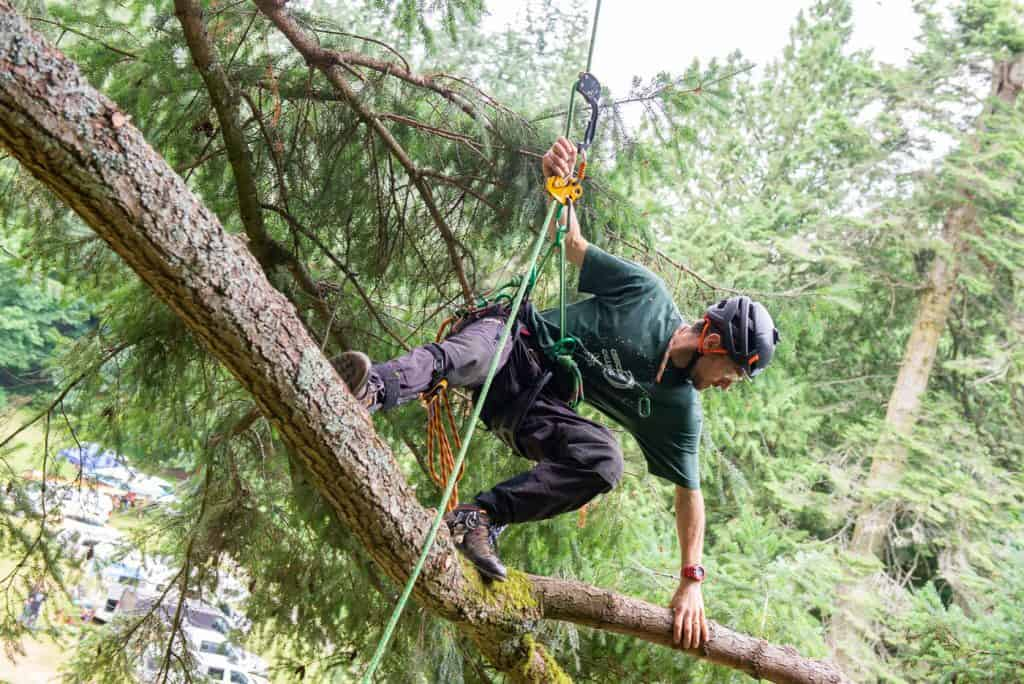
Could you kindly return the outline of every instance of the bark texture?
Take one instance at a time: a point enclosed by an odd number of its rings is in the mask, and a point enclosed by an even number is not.
[[[902,476],[908,454],[907,441],[915,428],[921,403],[926,392],[940,341],[953,301],[965,236],[978,232],[977,209],[966,187],[960,190],[962,203],[949,209],[944,218],[941,238],[947,249],[934,257],[897,378],[888,403],[883,432],[871,455],[871,467],[866,486],[870,492],[883,492],[896,486]],[[833,623],[832,638],[837,658],[848,672],[858,674],[866,645],[864,636],[871,633],[870,619],[866,614],[882,578],[876,575],[840,589],[839,610]],[[861,512],[856,521],[850,546],[851,553],[867,558],[883,556],[888,530],[896,513],[891,503],[873,504]],[[1024,55],[1013,60],[995,64],[992,76],[992,97],[1013,107],[1024,83]],[[985,125],[984,113],[978,121],[979,128]],[[977,145],[977,139],[967,144]]]
[[[242,241],[229,234],[131,124],[115,104],[90,87],[75,66],[27,25],[7,0],[0,0],[0,145],[75,211],[176,314],[252,395],[256,403],[306,469],[323,498],[378,565],[397,584],[405,581],[428,529],[432,513],[418,504],[385,443],[377,436],[367,413],[351,396],[298,317],[293,305],[269,283],[257,260]],[[513,682],[564,681],[564,671],[529,634],[540,619],[549,618],[635,635],[656,643],[669,643],[670,610],[579,583],[512,573],[509,582],[486,586],[460,561],[443,527],[413,593],[418,605],[456,623]],[[779,648],[716,626],[713,638],[700,656],[779,682],[847,682],[834,664],[804,660],[793,649]]]

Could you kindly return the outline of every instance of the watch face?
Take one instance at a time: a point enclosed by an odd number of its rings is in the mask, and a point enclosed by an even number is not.
[[[700,580],[704,579],[705,573],[703,566],[699,565],[692,568],[694,578]]]

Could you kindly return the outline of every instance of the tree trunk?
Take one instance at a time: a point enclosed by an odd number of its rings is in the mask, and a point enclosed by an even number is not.
[[[63,200],[125,261],[246,389],[305,468],[323,498],[384,573],[399,585],[406,580],[431,522],[432,511],[419,505],[385,443],[376,435],[368,414],[346,389],[284,296],[273,288],[244,242],[228,234],[115,105],[88,85],[74,64],[32,31],[7,0],[0,0],[0,142],[22,165]],[[413,593],[418,605],[455,623],[512,682],[540,682],[566,680],[563,670],[529,634],[539,619],[550,618],[633,635],[658,644],[669,644],[671,627],[670,610],[576,582],[529,576],[513,570],[507,582],[485,585],[460,559],[443,527]],[[697,655],[778,682],[843,682],[847,679],[834,664],[806,660],[792,649],[774,646],[715,625],[711,641]]]
[[[959,256],[964,247],[963,237],[978,231],[977,211],[968,189],[962,188],[960,192],[962,203],[948,210],[943,223],[942,240],[947,248],[935,254],[897,378],[888,403],[883,432],[870,456],[871,467],[865,490],[873,494],[893,489],[901,479],[908,453],[906,444],[914,429],[952,302],[959,270]],[[870,606],[884,580],[882,574],[873,574],[839,590],[840,600],[831,635],[836,657],[847,671],[856,674],[863,672],[862,665],[870,659],[866,651],[871,640]],[[869,562],[883,557],[888,529],[896,515],[892,501],[866,507],[857,517],[849,550]],[[995,64],[992,79],[992,95],[1006,104],[1013,106],[1024,82],[1024,55],[1010,61]],[[984,125],[984,113],[979,119],[979,127]]]

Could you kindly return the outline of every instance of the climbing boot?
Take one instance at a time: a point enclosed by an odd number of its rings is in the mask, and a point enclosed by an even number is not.
[[[356,399],[362,403],[368,410],[374,404],[374,395],[368,391],[368,382],[372,365],[370,358],[365,353],[357,351],[347,351],[330,360],[340,376]]]
[[[459,504],[454,510],[446,514],[444,519],[448,526],[457,548],[484,576],[495,580],[504,581],[507,576],[506,568],[498,557],[496,546],[497,537],[504,527],[492,523],[485,509],[471,504]]]

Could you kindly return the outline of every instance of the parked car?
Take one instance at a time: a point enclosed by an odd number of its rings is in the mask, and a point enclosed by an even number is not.
[[[65,556],[76,561],[82,560],[88,555],[90,548],[99,561],[110,557],[125,538],[121,532],[112,528],[89,521],[65,516],[56,537],[57,542],[61,545]]]
[[[165,480],[157,477],[139,477],[128,482],[129,489],[137,494],[155,502],[162,503],[176,501],[173,485]]]
[[[231,628],[220,610],[203,602],[191,599],[186,601],[182,629],[196,664],[196,673],[202,681],[223,682],[233,684],[268,684],[267,673],[267,663],[261,658],[230,643],[228,638]],[[129,600],[130,591],[125,593],[126,612],[134,614],[151,611],[156,595]],[[144,659],[143,679],[159,670],[159,657],[153,652]],[[162,607],[162,613],[167,620],[171,620],[177,609],[177,597],[169,597]]]
[[[105,525],[109,519],[114,507],[113,503],[108,496],[94,488],[70,486],[64,489],[60,504],[62,516],[92,522],[99,525]]]
[[[202,673],[206,681],[213,682],[220,682],[234,684],[269,684],[269,680],[261,676],[250,673],[247,673],[229,666],[222,666],[218,664],[208,664],[203,667]]]
[[[103,601],[96,611],[95,618],[98,622],[106,623],[113,619],[126,590],[138,588],[143,580],[143,570],[138,566],[121,562],[114,562],[103,569],[101,574],[104,593]]]

